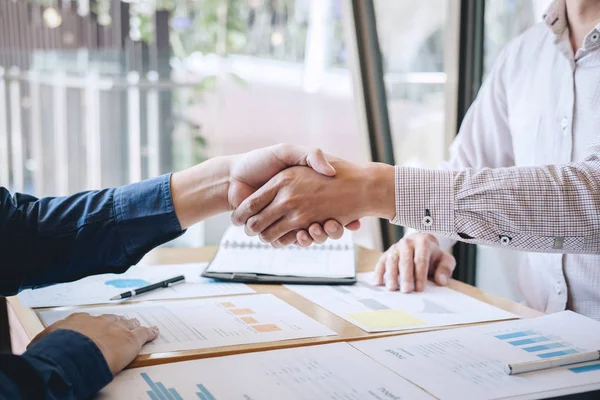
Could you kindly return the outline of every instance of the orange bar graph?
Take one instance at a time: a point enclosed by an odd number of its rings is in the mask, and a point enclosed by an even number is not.
[[[227,308],[233,308],[237,307],[231,302],[223,302],[219,303],[224,307]]]
[[[258,332],[263,333],[281,331],[281,328],[274,324],[263,324],[261,325],[252,325],[251,327],[254,329]]]
[[[235,315],[239,315],[252,314],[256,313],[251,309],[247,308],[241,308],[239,309],[230,309],[230,311]]]
[[[240,319],[244,322],[248,324],[258,324],[258,322],[255,318],[251,317],[241,317]]]

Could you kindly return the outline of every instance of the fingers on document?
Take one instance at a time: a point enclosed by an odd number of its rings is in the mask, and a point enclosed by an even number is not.
[[[435,271],[434,275],[434,279],[437,284],[441,286],[446,286],[456,266],[456,261],[454,257],[447,252],[443,252],[441,256]]]
[[[428,277],[431,254],[431,250],[429,245],[425,238],[420,237],[415,239],[414,254],[414,267],[415,277],[414,275],[415,289],[417,291],[423,291]]]
[[[394,251],[390,251],[387,255],[385,263],[385,278],[386,288],[391,291],[398,290],[398,284],[399,270],[398,268],[399,256],[398,252]]]
[[[374,272],[374,281],[373,283],[378,286],[380,286],[384,285],[384,279],[386,260],[387,256],[387,252],[383,254],[382,254],[379,259],[375,267]]]
[[[404,293],[410,293],[414,291],[415,287],[415,283],[414,246],[412,242],[407,240],[402,240],[397,245],[400,258],[396,268],[400,271],[399,272],[401,283],[401,291]]]
[[[159,334],[159,330],[158,327],[147,327],[139,326],[132,330],[131,330],[140,348],[146,343],[151,341],[157,338]]]

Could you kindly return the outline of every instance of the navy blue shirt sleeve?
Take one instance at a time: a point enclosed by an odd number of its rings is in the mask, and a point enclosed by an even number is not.
[[[149,250],[180,235],[182,231],[174,209],[170,187],[170,174],[115,189],[85,192],[62,198],[38,198],[20,194],[11,195],[6,189],[0,187],[0,295],[12,295],[23,289],[76,280],[86,276],[101,273],[120,273],[138,262]],[[22,356],[0,355],[0,398],[77,399],[89,397],[109,382],[112,376],[100,351],[90,339],[74,331],[58,330],[39,340]]]
[[[16,194],[12,196],[5,188],[0,188],[0,295],[13,295],[21,290],[56,283],[72,281],[90,275],[102,273],[119,273],[136,263],[151,249],[180,235],[182,231],[174,210],[170,187],[170,174],[115,189],[86,192],[67,197],[38,199],[28,195]]]
[[[70,330],[56,330],[32,345],[24,355],[20,356],[4,354],[0,356],[0,399],[84,399],[90,397],[111,381],[113,376],[100,350],[92,340],[81,334]]]

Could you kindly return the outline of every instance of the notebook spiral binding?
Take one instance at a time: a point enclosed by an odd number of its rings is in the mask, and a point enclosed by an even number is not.
[[[261,243],[245,242],[241,242],[225,240],[221,245],[222,248],[229,249],[246,249],[250,250],[255,249],[274,250],[279,251],[285,250],[289,250],[308,251],[313,250],[346,251],[350,250],[354,247],[349,245],[335,244],[334,243],[328,244],[314,244],[309,247],[291,246],[284,248],[277,249],[268,244]]]

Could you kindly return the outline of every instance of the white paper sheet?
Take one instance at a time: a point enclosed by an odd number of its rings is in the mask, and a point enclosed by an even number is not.
[[[517,316],[447,288],[428,283],[425,291],[406,294],[388,291],[383,287],[372,286],[370,273],[357,274],[358,283],[352,286],[320,285],[286,285],[286,287],[368,332],[392,331],[429,329],[434,327],[517,318]]]
[[[351,345],[441,399],[463,400],[470,399],[541,398],[579,391],[586,386],[589,390],[600,383],[600,362],[592,362],[553,369],[509,376],[503,370],[504,364],[539,360],[544,358],[577,352],[597,350],[600,346],[600,323],[571,312],[564,312],[537,318],[505,322],[479,326],[356,342]]]
[[[402,399],[411,400],[434,399],[427,394],[345,343],[333,344],[263,352],[199,360],[127,370],[118,375],[113,382],[100,392],[99,399],[153,399],[248,400],[270,400],[274,399],[297,400],[398,400]]]
[[[143,347],[142,354],[207,348],[313,337],[333,335],[337,334],[275,296],[270,294],[260,294],[243,296],[147,303],[122,305],[111,307],[100,307],[66,310],[41,311],[40,316],[48,324],[64,318],[73,312],[86,312],[93,315],[110,314],[124,315],[128,318],[136,318],[145,326],[159,326],[160,333],[157,339]]]
[[[234,273],[249,273],[282,276],[338,278],[355,277],[355,252],[352,241],[351,233],[346,232],[340,240],[328,242],[322,245],[314,245],[309,248],[294,246],[276,249],[261,242],[258,237],[248,237],[241,227],[229,227],[222,239],[219,251],[207,270],[211,272]]]
[[[185,282],[137,296],[131,299],[137,301],[172,299],[255,293],[253,289],[243,284],[222,282],[204,278],[200,276],[206,267],[207,263],[196,263],[194,264],[159,265],[152,266],[138,265],[132,267],[123,274],[105,274],[87,277],[75,282],[60,284],[32,290],[22,291],[18,296],[25,307],[53,307],[111,303],[110,298],[123,292],[183,274],[186,278]]]

